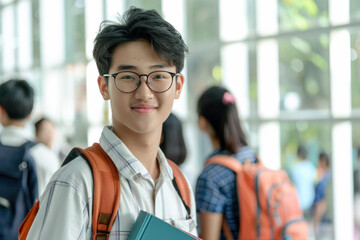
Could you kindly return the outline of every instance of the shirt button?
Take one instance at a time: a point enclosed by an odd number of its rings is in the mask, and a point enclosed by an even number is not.
[[[141,175],[139,172],[138,174],[136,174],[133,178],[136,183],[140,183],[141,181],[142,176]]]

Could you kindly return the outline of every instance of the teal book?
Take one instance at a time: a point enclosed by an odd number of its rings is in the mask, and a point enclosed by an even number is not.
[[[164,221],[146,212],[141,210],[137,219],[133,227],[129,236],[128,240],[168,240],[170,236],[172,240],[189,240],[200,239],[175,227]]]

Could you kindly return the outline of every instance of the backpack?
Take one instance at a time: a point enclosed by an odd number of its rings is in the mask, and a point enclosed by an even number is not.
[[[248,162],[243,164],[233,157],[222,155],[216,155],[207,160],[206,165],[217,164],[224,166],[236,173],[237,189],[240,213],[239,230],[239,239],[246,240],[266,239],[285,240],[304,240],[308,239],[308,227],[307,223],[303,217],[295,187],[291,184],[287,173],[283,170],[272,170],[264,166],[259,160],[252,164]],[[227,239],[233,239],[230,229],[225,221],[223,221],[223,230]]]
[[[112,226],[119,208],[120,200],[120,180],[117,168],[111,159],[98,143],[94,143],[92,146],[85,149],[75,148],[70,152],[68,156],[64,161],[62,165],[63,166],[75,158],[80,155],[88,162],[92,171],[94,182],[94,189],[92,221],[93,240],[108,240]],[[176,164],[171,161],[168,161],[173,171],[174,178],[173,183],[176,190],[180,196],[184,204],[189,216],[190,216],[190,191],[185,178]],[[33,222],[39,209],[39,203],[38,200],[24,221],[19,228],[19,240],[25,240]]]
[[[23,221],[38,197],[38,191],[37,178],[34,161],[30,155],[29,150],[36,143],[29,141],[20,146],[7,146],[0,143],[0,160],[1,164],[0,171],[0,240],[13,240],[18,239],[18,229],[22,221]]]

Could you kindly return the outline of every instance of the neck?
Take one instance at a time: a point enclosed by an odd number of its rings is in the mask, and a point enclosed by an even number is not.
[[[211,143],[214,150],[219,148],[220,147],[220,143],[218,139],[219,138],[211,137]]]
[[[157,160],[157,156],[159,145],[161,133],[161,127],[160,131],[156,131],[152,133],[140,134],[128,131],[125,133],[126,130],[116,131],[114,128],[114,133],[119,137],[131,152],[144,166],[148,171],[151,176],[154,180],[158,178],[160,174],[160,169],[159,164]]]
[[[18,120],[7,119],[9,120],[7,121],[5,121],[1,124],[5,127],[12,126],[21,127],[25,127],[25,125],[27,121],[26,119]]]

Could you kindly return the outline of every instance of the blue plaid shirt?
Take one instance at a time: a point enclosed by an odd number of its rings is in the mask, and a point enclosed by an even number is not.
[[[236,186],[236,177],[235,173],[227,168],[220,165],[213,164],[205,167],[197,180],[195,196],[196,196],[196,204],[198,212],[208,212],[223,213],[225,219],[233,233],[234,239],[238,239],[239,227],[239,207]],[[255,153],[248,147],[241,147],[235,155],[231,155],[243,163],[247,159],[251,159],[255,162]],[[221,154],[229,155],[226,151],[217,150],[208,157]],[[222,232],[220,239],[226,239]]]

